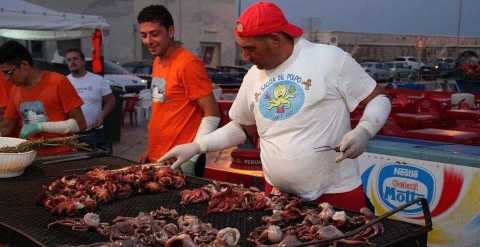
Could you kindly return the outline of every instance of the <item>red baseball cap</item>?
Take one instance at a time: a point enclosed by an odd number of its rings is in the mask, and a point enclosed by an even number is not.
[[[276,32],[283,32],[293,37],[298,37],[303,34],[303,30],[300,28],[288,22],[280,8],[273,3],[267,2],[259,2],[249,6],[240,16],[237,20],[234,30],[235,34],[241,37],[247,37],[264,35]]]

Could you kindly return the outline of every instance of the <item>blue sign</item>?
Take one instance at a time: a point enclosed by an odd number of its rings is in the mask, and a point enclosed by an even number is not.
[[[386,207],[393,209],[420,197],[426,198],[429,203],[433,202],[435,193],[435,180],[433,175],[429,171],[415,166],[394,163],[392,164],[386,164],[379,172],[377,183],[378,190],[378,195],[380,199]],[[402,211],[403,214],[414,215],[421,213],[422,209],[420,204],[413,205]]]

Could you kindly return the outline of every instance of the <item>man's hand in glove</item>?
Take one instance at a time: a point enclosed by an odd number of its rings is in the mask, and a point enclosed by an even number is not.
[[[38,133],[43,131],[42,128],[41,124],[37,123],[33,123],[35,124],[24,124],[20,132],[20,138],[25,139],[27,139],[29,135]]]
[[[347,158],[353,159],[357,157],[363,153],[367,149],[368,142],[371,137],[368,131],[364,128],[358,125],[356,128],[346,133],[342,139],[339,145],[341,153],[336,159],[337,163]]]
[[[175,159],[175,161],[171,166],[172,169],[178,169],[182,164],[190,159],[197,154],[201,153],[200,145],[195,142],[190,143],[178,145],[173,148],[157,161],[160,162],[166,162],[170,160]]]
[[[180,165],[180,169],[181,169],[183,174],[189,176],[195,176],[195,166],[199,157],[199,155],[196,155],[189,159],[185,162]]]

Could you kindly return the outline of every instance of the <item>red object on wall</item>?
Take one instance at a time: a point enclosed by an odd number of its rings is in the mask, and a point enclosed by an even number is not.
[[[96,29],[92,37],[92,72],[96,74],[103,75],[103,71],[102,50],[102,34],[100,29]]]

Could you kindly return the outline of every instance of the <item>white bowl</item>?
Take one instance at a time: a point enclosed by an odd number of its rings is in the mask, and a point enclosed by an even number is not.
[[[29,166],[34,160],[37,152],[34,150],[22,153],[0,153],[0,178],[14,177],[23,174],[25,168]],[[25,141],[25,139],[14,138],[8,137],[0,137],[0,147],[9,146],[15,146]]]

